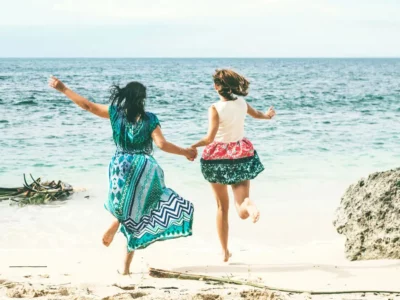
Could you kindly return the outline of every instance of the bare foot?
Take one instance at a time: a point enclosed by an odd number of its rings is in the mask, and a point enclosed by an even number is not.
[[[231,257],[232,255],[229,251],[228,249],[223,255],[223,260],[224,262],[228,262],[228,261]]]
[[[246,208],[249,215],[252,219],[253,223],[255,223],[259,220],[260,214],[260,213],[253,201],[248,198],[246,198],[244,202],[245,202]]]
[[[108,247],[111,243],[112,242],[115,235],[118,230],[119,226],[119,222],[117,220],[115,221],[114,221],[104,234],[103,237],[102,241],[105,246]]]
[[[125,276],[129,275],[129,277],[132,273],[128,270],[125,270],[123,271],[117,270],[118,274]]]

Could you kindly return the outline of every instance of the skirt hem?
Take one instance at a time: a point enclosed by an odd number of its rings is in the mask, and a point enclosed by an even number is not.
[[[123,233],[127,240],[127,248],[128,252],[132,252],[136,250],[139,250],[147,248],[149,246],[154,243],[164,241],[180,238],[183,238],[192,236],[192,222],[186,225],[190,228],[188,231],[179,233],[180,234],[174,235],[161,235],[145,242],[140,244],[133,245],[129,245],[131,240],[132,236],[122,225],[121,230],[122,234]]]
[[[234,180],[228,180],[221,182],[217,180],[209,180],[205,177],[206,180],[211,183],[215,183],[229,185],[239,184],[240,183],[248,180],[252,180],[256,178],[260,173],[264,171],[264,168],[261,169],[256,171],[257,172],[248,176],[243,176],[242,178]]]
[[[260,161],[256,151],[254,152],[254,156],[244,158],[228,160],[225,159],[221,160],[202,160],[201,163],[202,172],[205,179],[206,180],[211,183],[216,183],[228,185],[238,184],[238,183],[256,178],[265,168]]]

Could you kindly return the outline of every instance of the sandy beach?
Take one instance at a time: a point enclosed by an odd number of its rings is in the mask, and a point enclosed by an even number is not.
[[[352,262],[346,260],[344,252],[344,238],[336,233],[331,221],[335,206],[322,203],[318,206],[314,200],[319,198],[325,188],[334,189],[328,184],[322,184],[318,189],[304,183],[301,190],[304,197],[298,199],[303,205],[293,209],[284,201],[278,200],[290,197],[290,189],[284,190],[282,186],[277,185],[269,190],[268,202],[258,201],[262,216],[259,223],[241,222],[233,209],[230,214],[231,230],[230,246],[233,256],[228,263],[221,263],[220,250],[214,226],[214,213],[211,192],[207,190],[192,198],[197,210],[193,237],[156,243],[144,250],[135,252],[131,276],[120,276],[117,271],[122,262],[125,246],[125,238],[119,233],[108,249],[101,244],[102,231],[111,219],[100,203],[104,191],[89,188],[87,192],[79,193],[63,204],[6,208],[4,202],[1,211],[4,232],[0,238],[1,249],[0,254],[0,299],[24,298],[47,299],[264,299],[394,299],[400,296],[400,287],[398,280],[400,265],[398,261],[374,261]],[[243,285],[225,284],[204,280],[187,280],[149,277],[149,268],[153,268],[192,274],[196,274],[254,283],[271,288],[321,292],[354,291],[399,291],[398,294],[369,293],[314,295],[307,293],[287,293]],[[334,199],[340,197],[340,185],[335,193],[331,193],[328,203],[335,203]],[[263,187],[257,186],[254,191],[254,195],[261,195]],[[183,186],[179,189],[185,194],[191,189]],[[307,212],[310,205],[307,199],[311,200],[313,211]],[[210,199],[209,205],[204,205],[204,199]],[[83,197],[90,195],[89,200]]]
[[[319,243],[285,249],[260,247],[241,251],[233,251],[232,260],[228,264],[221,263],[216,248],[205,249],[201,247],[187,248],[188,242],[200,246],[202,242],[197,237],[155,244],[144,251],[137,251],[133,263],[133,273],[130,277],[118,275],[117,267],[120,263],[124,242],[123,237],[119,234],[109,250],[100,246],[91,249],[71,250],[26,250],[0,251],[0,299],[24,298],[47,299],[393,299],[400,298],[400,287],[398,281],[400,266],[399,261],[377,261],[349,262],[344,259],[342,241]],[[188,280],[157,278],[149,276],[149,267],[193,274],[197,274],[260,284],[273,288],[320,292],[355,291],[371,291],[371,293],[312,295],[308,293],[288,293],[242,285],[225,284],[204,280]],[[373,293],[379,291],[399,291],[395,294]]]

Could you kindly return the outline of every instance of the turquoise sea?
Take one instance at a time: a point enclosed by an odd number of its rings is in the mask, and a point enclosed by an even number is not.
[[[273,121],[247,119],[246,135],[254,144],[266,169],[253,183],[253,196],[265,215],[253,235],[239,236],[253,241],[259,233],[268,236],[270,243],[302,243],[326,237],[331,227],[332,214],[347,186],[372,172],[398,167],[400,162],[400,59],[0,59],[0,186],[22,185],[22,173],[29,173],[49,179],[60,179],[89,190],[82,194],[78,194],[71,200],[53,207],[51,211],[43,208],[18,208],[4,203],[0,204],[0,225],[11,229],[25,222],[31,225],[49,218],[67,233],[74,230],[64,224],[73,220],[83,222],[79,212],[92,217],[102,210],[102,203],[107,195],[107,167],[114,150],[109,121],[92,116],[46,85],[49,75],[56,75],[71,88],[97,102],[107,104],[110,84],[138,80],[148,87],[147,110],[157,114],[167,139],[182,146],[189,145],[201,137],[207,131],[207,108],[219,98],[213,89],[212,74],[216,68],[233,68],[249,78],[251,87],[247,101],[257,109],[264,110],[273,105],[278,113]],[[198,161],[191,163],[180,157],[165,154],[157,149],[154,155],[166,172],[167,184],[195,203],[197,230],[217,242],[213,225],[202,225],[211,215],[214,219],[215,204],[208,186],[202,177]],[[3,236],[0,240],[1,247],[17,247],[19,237]],[[43,218],[39,221],[31,214],[32,210]],[[31,220],[22,217],[29,211]],[[91,230],[104,230],[93,225]],[[63,245],[61,238],[56,244]]]

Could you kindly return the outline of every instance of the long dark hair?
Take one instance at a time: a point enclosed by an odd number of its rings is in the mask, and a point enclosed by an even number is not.
[[[110,98],[111,104],[116,106],[118,110],[124,112],[128,121],[134,123],[136,123],[139,118],[143,120],[147,118],[145,111],[146,87],[142,84],[138,82],[135,81],[128,83],[125,87],[121,88],[115,84],[111,86],[110,90],[111,94]]]
[[[250,83],[246,78],[239,74],[231,70],[221,69],[222,70],[217,70],[213,76],[214,82],[216,86],[218,93],[226,99],[229,100],[234,100],[238,99],[233,95],[245,96],[249,95],[248,94],[248,90]]]

